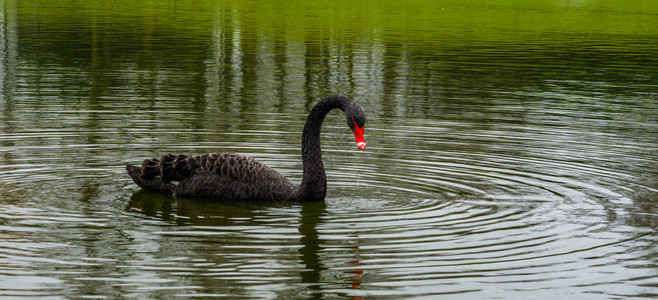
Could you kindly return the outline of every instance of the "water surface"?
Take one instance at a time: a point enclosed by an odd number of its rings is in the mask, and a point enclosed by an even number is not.
[[[65,298],[94,297],[357,298],[458,298],[651,298],[657,296],[658,148],[657,6],[651,2],[593,1],[416,1],[408,2],[238,1],[123,1],[103,2],[6,0],[0,7],[0,296]],[[239,203],[178,199],[138,190],[122,166],[167,153],[237,152],[258,158],[295,181],[301,181],[300,136],[306,114],[319,98],[335,93],[351,96],[367,110],[366,152],[358,151],[340,113],[331,113],[323,128],[323,150],[329,183],[328,198],[323,203]]]

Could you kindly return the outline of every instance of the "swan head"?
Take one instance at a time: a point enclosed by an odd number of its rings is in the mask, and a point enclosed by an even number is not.
[[[366,145],[364,137],[365,123],[366,119],[365,114],[361,106],[353,102],[345,111],[348,125],[354,134],[356,143],[358,148],[362,151],[366,149]]]

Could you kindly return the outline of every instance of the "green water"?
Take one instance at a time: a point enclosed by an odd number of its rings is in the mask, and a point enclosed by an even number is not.
[[[651,298],[657,295],[656,265],[658,198],[658,1],[640,1],[28,1],[0,0],[0,296],[39,298],[125,297],[132,298],[222,297],[227,298],[445,298],[449,299],[518,298]],[[254,156],[296,182],[301,180],[300,137],[306,115],[316,101],[329,94],[346,94],[365,108],[367,152],[358,151],[340,113],[331,113],[323,126],[322,146],[328,181],[327,201],[320,203],[239,203],[180,199],[138,190],[122,166],[160,155],[229,151]]]

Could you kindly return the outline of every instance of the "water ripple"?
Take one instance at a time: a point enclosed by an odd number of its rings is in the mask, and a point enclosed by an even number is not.
[[[338,130],[324,141],[330,197],[322,204],[250,205],[236,206],[136,193],[124,209],[118,200],[133,192],[132,184],[127,179],[89,193],[83,186],[102,186],[101,181],[123,176],[121,159],[113,156],[122,148],[105,141],[73,144],[90,133],[73,130],[60,133],[22,131],[6,136],[14,144],[4,150],[12,153],[35,154],[0,168],[0,187],[5,195],[32,193],[34,202],[26,204],[8,203],[0,209],[0,233],[6,239],[0,252],[4,274],[11,274],[16,283],[33,292],[14,290],[3,295],[46,295],[65,291],[55,286],[97,283],[133,291],[136,296],[173,290],[176,294],[227,295],[222,289],[199,294],[206,280],[251,289],[248,295],[270,297],[272,292],[286,290],[301,278],[299,289],[321,290],[327,293],[355,296],[422,295],[469,294],[482,296],[503,283],[508,290],[537,292],[557,286],[584,293],[594,290],[612,295],[633,294],[626,285],[651,286],[654,282],[637,260],[650,255],[647,248],[656,239],[652,231],[628,225],[638,218],[653,219],[655,214],[638,211],[631,197],[637,191],[656,194],[656,189],[642,182],[633,169],[614,163],[618,159],[634,159],[639,154],[626,144],[602,148],[598,141],[615,137],[606,135],[569,144],[568,156],[552,142],[575,134],[565,129],[552,130],[553,139],[528,129],[521,136],[517,125],[482,132],[447,122],[425,126],[380,123],[388,129],[372,127],[372,147],[366,152],[345,152],[342,141],[350,136]],[[257,156],[296,181],[301,177],[298,149],[288,141],[294,130],[250,128],[226,135],[219,143],[213,131],[195,131],[195,143],[173,139],[162,142],[145,135],[149,130],[138,126],[127,131],[144,138],[130,147],[156,143],[143,151],[146,157],[164,148],[174,153],[223,149]],[[81,187],[63,190],[65,198],[48,193],[63,182],[82,183]],[[38,266],[60,270],[56,279],[45,272],[26,272]],[[166,130],[175,137],[185,136],[191,131],[172,128]],[[98,152],[93,156],[72,163],[81,153]],[[586,269],[593,279],[582,279],[580,271]],[[385,132],[393,137],[384,141],[376,138]],[[77,207],[78,198],[93,202]],[[107,240],[113,241],[111,249],[104,250]],[[234,141],[247,139],[249,143],[238,145]],[[99,213],[99,204],[109,213]],[[574,149],[590,154],[579,156]],[[72,244],[62,243],[62,235]],[[176,278],[187,278],[183,285]],[[97,207],[86,212],[84,206]],[[474,150],[471,145],[485,145]]]

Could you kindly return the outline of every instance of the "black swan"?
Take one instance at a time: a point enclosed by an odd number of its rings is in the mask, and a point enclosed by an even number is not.
[[[311,110],[306,120],[302,136],[303,179],[300,184],[295,184],[273,169],[253,158],[233,153],[214,153],[185,156],[164,155],[161,159],[146,159],[141,166],[127,165],[126,169],[136,184],[142,188],[161,192],[172,193],[174,197],[191,197],[233,200],[317,201],[325,200],[326,193],[326,177],[321,154],[320,138],[321,126],[328,112],[336,108],[345,111],[347,123],[354,134],[359,150],[365,150],[366,146],[364,139],[365,114],[361,106],[345,96],[332,95],[321,100]]]

